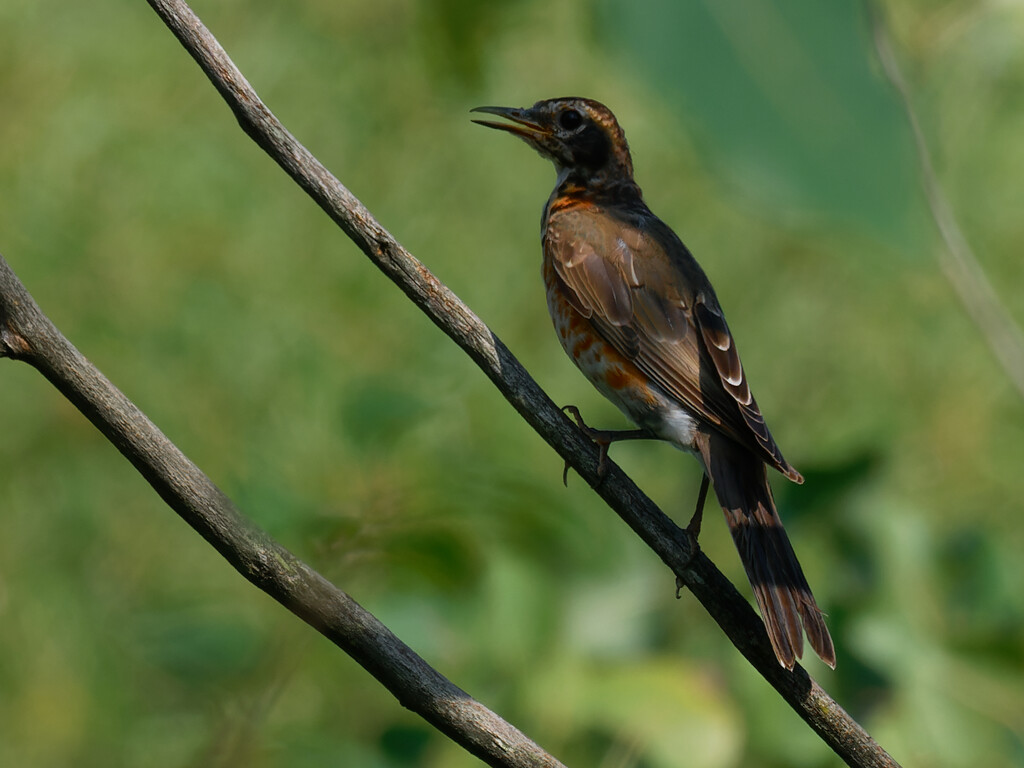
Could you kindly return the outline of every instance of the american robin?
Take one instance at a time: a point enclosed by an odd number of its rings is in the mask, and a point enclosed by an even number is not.
[[[509,122],[474,121],[518,136],[555,164],[558,177],[542,217],[543,272],[549,309],[562,346],[592,384],[640,428],[620,433],[589,429],[574,411],[579,426],[606,449],[616,439],[650,437],[665,440],[696,456],[706,471],[693,527],[698,529],[706,482],[710,478],[748,576],[778,661],[789,670],[802,655],[804,632],[814,650],[828,666],[835,667],[834,645],[779,517],[767,479],[767,467],[771,466],[796,483],[804,478],[783,458],[749,389],[736,346],[715,293],[704,272],[677,235],[648,209],[634,175],[627,139],[611,111],[599,102],[582,98],[559,98],[539,102],[529,108],[481,107],[472,111],[505,117]]]

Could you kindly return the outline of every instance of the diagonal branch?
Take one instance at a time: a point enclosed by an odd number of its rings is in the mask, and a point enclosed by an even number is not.
[[[290,174],[384,273],[476,362],[514,407],[598,493],[692,591],[741,652],[825,742],[852,766],[893,766],[897,764],[799,667],[789,673],[776,662],[761,622],[746,601],[682,531],[614,465],[603,482],[597,483],[597,449],[576,429],[486,326],[453,294],[386,232],[365,208],[272,115],[191,9],[181,0],[148,0],[229,104],[244,131]],[[491,765],[559,765],[556,761],[430,668],[363,609],[246,520],[231,503],[142,413],[96,371],[53,327],[0,258],[0,354],[26,360],[52,381],[133,463],[160,495],[243,574],[340,646],[390,689],[400,701]]]
[[[245,132],[300,185],[364,252],[440,328],[473,359],[523,418],[572,466],[687,586],[748,660],[822,739],[852,766],[894,766],[898,764],[798,665],[791,673],[778,664],[769,644],[763,623],[744,598],[680,529],[615,465],[599,483],[597,449],[571,423],[508,350],[469,308],[410,254],[373,218],[369,211],[300,144],[269,111],[215,39],[183,0],[147,0],[220,92]]]
[[[119,449],[171,508],[211,544],[244,577],[348,653],[395,695],[401,703],[489,765],[507,768],[557,768],[563,765],[522,733],[468,695],[426,663],[370,613],[246,518],[223,492],[57,330],[0,255],[0,356],[23,360],[36,368]]]

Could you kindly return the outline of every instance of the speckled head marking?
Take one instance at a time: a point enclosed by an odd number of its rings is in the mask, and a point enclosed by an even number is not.
[[[586,187],[609,186],[624,182],[633,183],[633,167],[628,145],[623,131],[612,112],[600,102],[580,97],[565,97],[540,101],[528,108],[480,107],[472,110],[507,118],[510,124],[479,120],[479,124],[513,133],[535,148],[541,155],[553,161],[561,179]]]

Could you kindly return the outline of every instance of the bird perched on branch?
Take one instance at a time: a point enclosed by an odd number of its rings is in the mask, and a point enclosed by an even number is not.
[[[508,122],[474,121],[518,136],[556,165],[557,183],[545,206],[542,222],[543,270],[549,309],[562,346],[595,387],[640,428],[619,432],[590,429],[574,408],[569,408],[582,430],[602,447],[602,466],[608,445],[615,440],[646,437],[665,440],[697,457],[706,472],[691,530],[697,532],[709,477],[723,510],[780,664],[790,669],[802,654],[804,633],[815,652],[830,666],[836,666],[833,642],[780,520],[766,477],[770,466],[796,483],[803,477],[783,458],[751,393],[732,336],[714,290],[700,266],[675,233],[649,210],[633,177],[632,159],[625,136],[611,110],[598,102],[580,97],[540,101],[530,108],[482,107],[472,110],[505,118]]]

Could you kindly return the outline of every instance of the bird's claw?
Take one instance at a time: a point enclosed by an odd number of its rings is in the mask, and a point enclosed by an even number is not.
[[[599,452],[597,471],[599,482],[606,477],[608,470],[608,454],[609,446],[612,441],[608,431],[595,429],[587,425],[583,419],[577,407],[573,405],[566,405],[560,409],[573,419],[580,431],[598,446]],[[570,464],[566,461],[563,471],[563,482],[567,487],[567,477]]]
[[[686,560],[682,568],[682,572],[690,569],[694,559],[700,551],[699,543],[697,537],[699,530],[699,524],[695,532],[692,522],[683,531],[684,535],[689,539],[689,552]],[[677,600],[681,598],[681,592],[684,587],[688,587],[686,582],[677,571],[675,579],[675,596]]]

